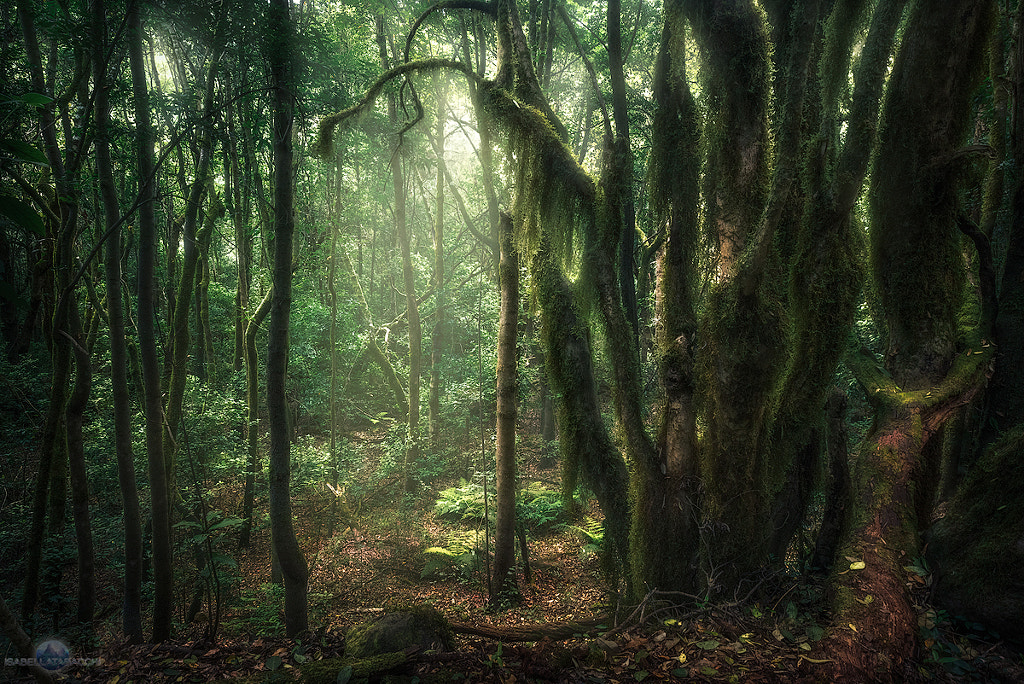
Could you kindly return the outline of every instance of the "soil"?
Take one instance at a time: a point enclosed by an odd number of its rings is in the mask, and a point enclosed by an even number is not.
[[[437,491],[456,482],[450,478],[408,497],[400,495],[400,478],[365,474],[364,487],[350,490],[331,536],[323,523],[335,497],[328,487],[311,487],[295,501],[296,528],[310,567],[309,596],[310,632],[295,639],[283,637],[282,592],[270,585],[269,529],[257,527],[250,549],[231,553],[239,566],[224,576],[220,614],[212,614],[207,601],[193,622],[179,627],[173,641],[159,645],[125,645],[118,629],[118,611],[108,608],[96,625],[89,647],[72,643],[73,656],[93,660],[61,670],[59,679],[70,682],[124,684],[131,682],[295,681],[308,663],[343,656],[347,629],[399,606],[428,604],[444,614],[455,628],[455,649],[449,652],[410,652],[399,666],[369,680],[404,682],[605,682],[675,681],[770,682],[818,681],[830,658],[822,647],[829,627],[821,581],[795,575],[762,582],[756,596],[710,606],[694,597],[651,594],[638,608],[618,606],[608,591],[597,555],[585,551],[578,536],[565,526],[533,533],[529,545],[531,582],[519,573],[520,603],[495,611],[487,607],[486,566],[445,572],[423,579],[424,549],[440,544],[454,531],[472,531],[474,527],[438,518],[432,508]],[[923,681],[966,682],[1024,681],[1024,659],[1019,652],[976,626],[958,624],[927,604],[930,578],[914,575],[922,647],[911,675]],[[117,575],[106,568],[100,605],[116,606]],[[558,472],[538,470],[529,457],[521,477],[555,483]],[[217,503],[224,510],[233,510],[240,492],[224,488]],[[26,669],[5,667],[1,675],[16,681],[32,681]],[[579,515],[600,516],[592,504]],[[215,638],[209,639],[211,621],[217,621]],[[189,597],[179,597],[182,613]]]

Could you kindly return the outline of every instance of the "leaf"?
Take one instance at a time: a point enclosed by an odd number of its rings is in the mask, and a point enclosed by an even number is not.
[[[806,627],[805,632],[811,641],[818,641],[823,638],[825,633],[824,629],[817,625],[812,624]]]
[[[850,566],[850,570],[862,570],[866,568],[866,564],[862,559],[857,561],[851,562]]]
[[[45,233],[43,221],[39,214],[30,206],[18,199],[5,195],[0,195],[0,213],[16,224],[42,238]]]
[[[345,665],[338,673],[335,682],[337,684],[348,684],[352,676],[353,670],[352,665]]]
[[[633,678],[639,682],[645,680],[649,676],[649,672],[642,670],[634,674]]]
[[[49,104],[53,102],[53,98],[43,94],[31,92],[30,93],[26,93],[20,97],[20,100],[27,105],[36,106],[41,106]]]
[[[714,676],[718,674],[718,669],[707,666],[703,666],[700,671],[702,675],[709,676]]]
[[[265,665],[267,670],[274,671],[280,668],[283,662],[280,656],[275,655],[267,658]]]
[[[34,146],[24,141],[20,140],[5,138],[0,141],[0,148],[14,156],[18,160],[41,165],[47,165],[47,160],[44,154]]]
[[[707,640],[696,643],[698,644],[695,645],[704,650],[712,650],[717,649],[721,642],[714,640]]]
[[[676,677],[683,678],[687,677],[689,673],[686,669],[682,668],[676,668],[672,670],[672,675]]]
[[[232,526],[237,526],[242,524],[243,520],[239,518],[227,518],[220,521],[210,527],[208,531],[212,531]]]

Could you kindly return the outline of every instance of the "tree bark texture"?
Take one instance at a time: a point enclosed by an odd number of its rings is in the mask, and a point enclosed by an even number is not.
[[[516,490],[516,432],[518,381],[517,352],[519,301],[519,265],[513,242],[512,216],[503,213],[499,233],[501,252],[499,271],[500,309],[498,328],[497,366],[496,509],[493,568],[490,603],[496,606],[506,601],[514,600],[518,593],[515,569]]]
[[[293,33],[288,0],[274,0],[271,5],[267,39],[273,90],[274,216],[273,290],[267,360],[267,400],[270,419],[270,451],[269,470],[272,543],[282,570],[285,588],[285,630],[290,637],[307,630],[307,597],[308,567],[293,527],[290,491],[290,466],[291,442],[288,427],[286,389],[289,326],[292,295],[292,275],[294,216],[292,131],[295,93],[292,72]]]
[[[142,43],[143,34],[141,11],[136,4],[129,15],[128,47],[131,71],[136,129],[137,163],[140,180],[138,283],[138,333],[144,391],[145,430],[152,523],[152,557],[154,589],[152,642],[159,643],[170,637],[174,586],[171,546],[170,509],[163,442],[163,411],[161,391],[161,371],[158,358],[156,334],[157,298],[155,275],[158,238],[154,211],[155,191],[154,132],[151,120],[150,104]]]

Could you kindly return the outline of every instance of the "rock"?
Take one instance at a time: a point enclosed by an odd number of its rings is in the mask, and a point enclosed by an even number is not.
[[[346,658],[364,658],[377,655],[402,651],[414,646],[422,650],[450,650],[452,646],[452,633],[447,620],[440,612],[429,606],[410,606],[389,611],[377,620],[352,627],[346,635]]]

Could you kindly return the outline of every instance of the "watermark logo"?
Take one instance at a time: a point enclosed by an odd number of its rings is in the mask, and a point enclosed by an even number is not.
[[[37,666],[51,672],[56,672],[70,665],[83,666],[90,666],[102,663],[100,658],[78,658],[72,657],[69,647],[62,641],[55,639],[47,639],[36,646],[34,658],[5,658],[4,665],[9,667],[18,666],[28,667]]]
[[[60,670],[71,662],[71,655],[68,646],[58,640],[48,640],[39,644],[36,648],[35,655],[37,664],[47,670],[52,671]]]

